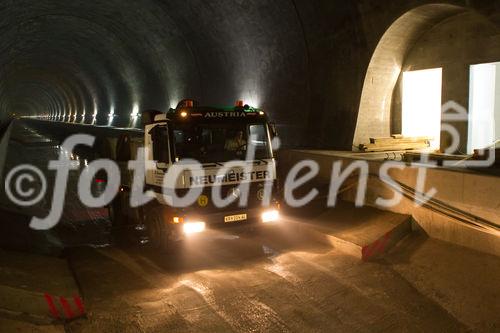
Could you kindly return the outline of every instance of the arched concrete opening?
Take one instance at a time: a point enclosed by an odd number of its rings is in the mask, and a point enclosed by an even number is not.
[[[393,108],[393,95],[404,65],[406,57],[422,36],[438,24],[449,18],[470,10],[459,6],[444,4],[429,4],[412,9],[397,19],[385,33],[379,42],[374,52],[367,71],[362,93],[353,144],[356,148],[360,143],[366,143],[370,137],[386,137],[391,135],[391,127],[392,119],[391,112]]]
[[[495,141],[495,129],[486,135],[486,127],[490,126],[494,127],[500,111],[495,93],[500,96],[499,85],[494,81],[500,81],[500,75],[495,74],[497,65],[493,66],[493,71],[488,73],[493,81],[489,83],[483,75],[477,76],[472,73],[474,65],[481,64],[498,63],[500,59],[500,28],[488,18],[474,10],[468,10],[443,20],[422,36],[406,55],[402,67],[402,72],[394,90],[392,102],[391,117],[391,129],[393,134],[403,133],[408,135],[408,130],[416,131],[416,135],[424,135],[432,125],[436,129],[435,142],[442,152],[449,152],[463,154],[467,154],[467,150],[469,135],[474,132],[474,137],[481,137],[479,141],[489,142],[481,146],[475,145],[474,148],[485,148]],[[407,102],[403,113],[403,90],[408,94],[409,88],[403,85],[403,75],[413,75],[435,69],[442,70],[441,86],[436,89],[441,95],[440,102],[436,104],[436,114],[437,118],[434,126],[430,121],[432,115],[428,117],[421,117],[421,104],[426,102],[418,102],[414,104]],[[441,106],[449,105],[452,103],[465,112],[463,119],[449,119],[452,114],[456,115],[459,110],[441,110]],[[487,119],[487,123],[472,131],[470,116],[477,115],[482,119]],[[449,132],[441,128],[445,124],[450,124],[459,135],[459,142],[454,142]],[[492,103],[491,114],[485,104],[485,99]],[[426,90],[431,83],[426,80],[421,90]],[[408,122],[408,117],[415,117],[413,122]],[[483,94],[486,90],[490,91],[491,96]],[[481,89],[480,96],[476,94]],[[477,99],[483,100],[478,104]],[[415,113],[408,110],[414,109]]]

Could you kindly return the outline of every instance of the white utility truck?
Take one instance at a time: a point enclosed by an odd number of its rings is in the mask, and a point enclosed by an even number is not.
[[[240,225],[256,225],[278,222],[280,218],[276,164],[271,143],[276,136],[276,129],[263,111],[238,102],[235,107],[202,107],[192,100],[182,100],[175,109],[170,109],[167,113],[156,111],[146,111],[142,113],[143,137],[124,135],[117,141],[116,158],[122,169],[122,185],[116,198],[110,205],[110,215],[114,230],[134,230],[139,233],[140,242],[149,244],[155,248],[170,250],[180,241],[194,233],[201,233],[209,229],[218,229]],[[146,205],[135,208],[130,207],[130,197],[133,175],[127,168],[128,161],[135,159],[139,147],[145,147],[145,189],[154,194],[154,200]],[[181,198],[192,188],[198,189],[196,198],[190,205],[178,205],[177,198]],[[177,169],[182,168],[173,182],[166,184],[164,180],[167,174]],[[214,186],[218,192],[214,198]],[[225,199],[223,205],[217,203]]]

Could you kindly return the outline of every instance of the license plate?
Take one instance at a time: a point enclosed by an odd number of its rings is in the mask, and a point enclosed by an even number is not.
[[[224,222],[226,223],[229,223],[241,221],[247,220],[247,214],[240,214],[238,215],[225,216],[224,218]]]

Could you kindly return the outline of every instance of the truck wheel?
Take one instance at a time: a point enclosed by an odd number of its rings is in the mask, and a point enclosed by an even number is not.
[[[152,248],[164,252],[172,252],[175,248],[176,243],[175,238],[173,227],[164,221],[163,209],[151,209],[146,216],[146,222],[147,234],[149,239],[149,243]]]

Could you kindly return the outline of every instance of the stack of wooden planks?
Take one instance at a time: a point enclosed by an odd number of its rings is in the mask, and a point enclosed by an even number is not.
[[[437,165],[442,166],[444,161],[450,162],[451,161],[455,161],[455,166],[459,166],[463,164],[460,163],[466,161],[471,157],[468,155],[457,155],[441,153],[436,152],[432,153],[426,152],[424,153],[416,151],[409,151],[404,153],[403,157],[403,161],[408,163],[419,162],[423,160],[423,153],[428,161],[437,162]]]
[[[401,135],[394,135],[390,137],[378,138],[370,138],[370,144],[360,144],[359,147],[360,151],[365,152],[372,152],[395,151],[415,150],[424,149],[428,149],[430,146],[430,141],[434,139],[430,137],[404,137]]]

